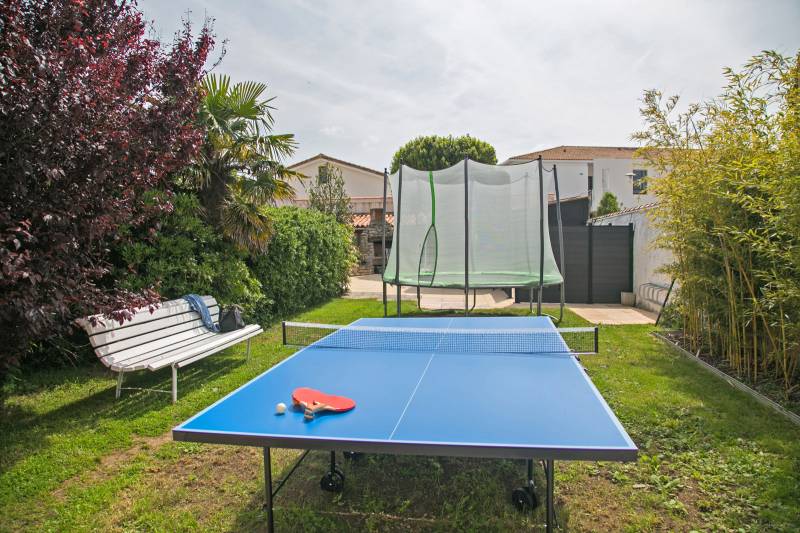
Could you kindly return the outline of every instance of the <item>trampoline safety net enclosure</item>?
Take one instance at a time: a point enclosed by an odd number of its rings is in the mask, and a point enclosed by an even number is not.
[[[553,255],[547,224],[547,196],[553,178],[542,173],[539,162],[505,166],[488,165],[465,159],[452,167],[437,171],[422,171],[403,166],[389,177],[395,213],[393,243],[383,276],[384,282],[410,286],[464,288],[536,287],[561,284],[563,279]]]

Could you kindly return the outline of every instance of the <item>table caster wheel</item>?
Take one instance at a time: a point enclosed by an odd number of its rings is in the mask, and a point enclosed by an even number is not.
[[[337,467],[335,471],[326,473],[320,480],[320,486],[322,490],[329,492],[340,492],[343,490],[344,480],[344,474]]]
[[[520,511],[529,511],[534,509],[538,504],[536,496],[532,491],[527,488],[521,487],[523,488],[517,488],[512,491],[512,504]]]

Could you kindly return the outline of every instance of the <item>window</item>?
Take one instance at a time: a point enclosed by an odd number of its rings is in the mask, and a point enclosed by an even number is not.
[[[592,191],[594,187],[594,179],[593,181],[594,173],[594,164],[595,163],[591,162],[587,164],[588,187],[587,190]]]
[[[323,184],[323,183],[327,183],[328,179],[328,169],[327,165],[320,165],[318,168],[318,183]]]
[[[633,170],[634,175],[632,180],[633,192],[634,196],[635,195],[647,194],[647,170]]]

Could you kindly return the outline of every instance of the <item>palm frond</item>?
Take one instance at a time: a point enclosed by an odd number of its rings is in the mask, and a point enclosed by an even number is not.
[[[292,134],[271,134],[274,121],[272,114],[274,97],[266,97],[267,86],[263,83],[251,81],[233,84],[228,76],[208,74],[200,84],[203,97],[198,119],[206,130],[206,140],[199,156],[191,167],[181,177],[202,195],[207,194],[209,209],[216,209],[218,214],[211,219],[219,221],[221,232],[230,240],[251,250],[262,250],[269,238],[270,230],[263,207],[295,196],[289,180],[303,176],[285,168],[282,163],[295,152],[297,144]],[[220,183],[228,189],[223,197],[219,192]],[[225,198],[223,205],[218,205],[221,197]]]
[[[224,236],[239,246],[255,253],[264,252],[272,235],[272,226],[268,217],[261,206],[247,199],[240,194],[234,193],[224,204],[221,215],[222,232]]]

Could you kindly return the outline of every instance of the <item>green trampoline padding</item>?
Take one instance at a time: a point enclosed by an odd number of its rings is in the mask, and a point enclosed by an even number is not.
[[[478,273],[470,272],[469,279],[469,288],[535,287],[539,286],[540,281],[539,276],[528,273],[495,272],[491,273]],[[417,286],[443,288],[464,288],[465,280],[463,272],[455,273],[442,273],[438,272],[432,281],[425,280],[421,283],[414,276],[400,277],[399,284],[407,286]],[[543,286],[550,286],[562,283],[562,278],[560,274],[556,276],[546,274],[543,278]],[[394,277],[385,276],[384,282],[395,284]]]

